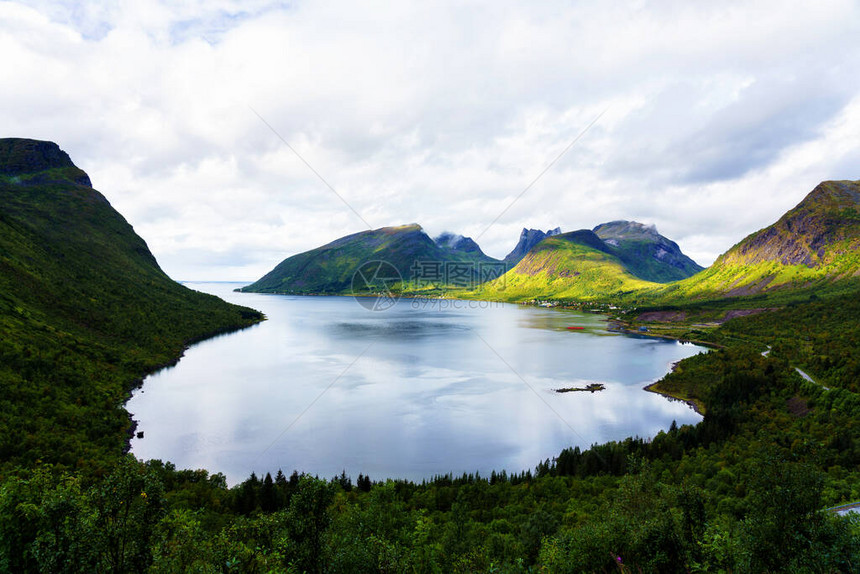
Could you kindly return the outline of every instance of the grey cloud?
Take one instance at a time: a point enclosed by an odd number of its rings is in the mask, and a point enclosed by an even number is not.
[[[857,6],[824,0],[813,8],[776,2],[754,7],[738,2],[719,9],[695,4],[623,4],[617,5],[482,3],[395,3],[370,9],[353,3],[203,1],[108,3],[99,12],[82,3],[37,1],[28,5],[0,3],[0,31],[17,52],[0,63],[5,85],[0,98],[0,122],[16,135],[56,140],[141,231],[175,275],[186,269],[218,279],[221,272],[261,274],[285,256],[362,229],[363,225],[247,107],[250,103],[374,227],[417,221],[429,229],[477,236],[596,114],[609,107],[601,121],[479,240],[485,252],[501,256],[510,251],[522,227],[588,228],[615,218],[653,222],[672,239],[694,238],[699,253],[722,253],[726,240],[771,222],[787,192],[801,198],[820,178],[858,177],[852,133],[860,132],[858,102]],[[187,233],[187,243],[177,241],[175,228]]]
[[[831,93],[807,94],[801,99],[795,99],[794,95],[800,86],[786,84],[775,88],[771,91],[764,90],[729,107],[712,116],[708,124],[673,147],[670,152],[681,160],[680,164],[689,167],[682,173],[681,182],[694,183],[740,178],[750,171],[769,165],[786,149],[811,140],[819,135],[821,127],[836,116],[848,103],[844,95]]]

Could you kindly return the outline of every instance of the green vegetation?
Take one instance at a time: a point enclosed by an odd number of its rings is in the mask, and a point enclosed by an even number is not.
[[[703,405],[704,421],[694,426],[675,426],[649,440],[634,437],[586,448],[568,448],[526,472],[436,477],[424,483],[342,476],[326,479],[277,471],[228,488],[224,476],[203,470],[179,470],[167,461],[140,462],[122,452],[131,426],[122,404],[130,388],[148,371],[176,359],[189,341],[260,320],[259,314],[183,288],[163,275],[143,242],[55,145],[27,140],[1,140],[0,149],[0,289],[0,572],[633,572],[852,572],[860,568],[860,520],[834,516],[821,509],[860,498],[860,401],[858,379],[860,291],[853,282],[784,299],[779,311],[728,318],[729,301],[708,301],[647,311],[685,314],[679,327],[723,348],[685,360],[658,384],[660,391],[694,399]],[[584,257],[580,274],[599,264],[616,270],[614,277],[594,276],[619,294],[634,280],[617,258],[585,234],[572,235],[524,264],[544,283],[552,280],[540,272],[567,260],[551,257],[575,252]],[[687,320],[718,315],[722,323],[699,328]],[[756,295],[742,301],[748,310],[762,304]],[[805,381],[794,368],[806,370],[816,382]]]
[[[592,231],[579,231],[548,237],[539,243],[510,271],[498,279],[480,285],[470,296],[482,299],[510,301],[524,301],[538,298],[590,300],[601,300],[648,288],[657,288],[657,284],[644,281],[631,274],[622,261]]]
[[[41,463],[98,471],[123,452],[131,422],[122,406],[131,388],[148,372],[176,360],[188,343],[219,332],[246,326],[262,319],[258,312],[226,304],[214,297],[192,291],[170,280],[160,269],[145,244],[100,193],[89,187],[89,180],[54,143],[0,139],[0,159],[7,158],[0,182],[0,339],[0,471]]]
[[[727,338],[750,340],[765,343],[772,347],[769,355],[782,358],[796,366],[816,375],[816,381],[832,389],[843,389],[860,395],[860,354],[856,353],[860,334],[860,296],[855,292],[844,295],[822,299],[816,298],[805,304],[794,303],[776,312],[763,314],[743,320],[732,320],[723,327],[722,333]]]
[[[344,237],[324,246],[286,259],[269,273],[242,291],[302,294],[369,294],[388,290],[412,296],[445,296],[489,298],[514,301],[542,298],[602,299],[659,288],[658,284],[687,277],[703,269],[681,253],[676,244],[658,234],[655,229],[633,222],[618,221],[601,225],[594,229],[602,235],[586,230],[548,236],[537,230],[530,232],[544,238],[522,257],[511,255],[503,262],[485,256],[473,241],[446,233],[434,242],[416,224],[366,231]],[[368,272],[362,265],[381,260],[392,266],[382,283],[368,288],[364,281],[353,281],[357,271]],[[525,230],[516,250],[528,244],[529,231]],[[515,261],[516,267],[500,278]]]
[[[860,402],[853,393],[823,389],[800,378],[785,357],[762,357],[757,344],[738,342],[725,349],[687,359],[666,381],[675,386],[695,388],[707,405],[704,420],[696,426],[673,426],[650,441],[632,438],[582,449],[573,447],[521,474],[442,476],[421,484],[390,480],[375,482],[361,474],[355,482],[345,475],[324,479],[297,474],[255,476],[229,489],[221,475],[176,469],[168,463],[121,458],[104,479],[87,479],[43,466],[23,478],[7,478],[0,487],[0,563],[16,571],[56,570],[56,564],[82,564],[81,569],[117,571],[408,572],[850,572],[860,564],[860,521],[821,510],[860,497]],[[813,329],[826,343],[827,329]],[[780,319],[771,325],[778,331],[786,326]]]
[[[271,272],[243,290],[303,294],[367,294],[387,290],[414,296],[450,296],[520,302],[539,300],[611,303],[628,307],[682,305],[698,302],[716,303],[727,298],[738,301],[739,308],[751,308],[746,302],[764,295],[772,306],[803,299],[812,293],[845,291],[844,283],[860,283],[860,182],[837,181],[821,183],[799,204],[771,226],[748,236],[704,270],[681,252],[677,245],[651,228],[635,222],[615,221],[597,226],[594,231],[584,230],[549,236],[538,243],[509,271],[503,263],[485,256],[470,239],[462,249],[431,240],[417,224],[356,233],[316,249],[286,259]],[[354,276],[364,263],[382,260],[397,270],[380,288],[352,284]]]
[[[699,313],[700,321],[720,320],[715,312],[741,309],[770,308],[806,300],[810,296],[829,296],[855,291],[860,281],[860,221],[856,216],[860,203],[860,182],[835,181],[819,184],[803,201],[772,225],[751,235],[727,251],[709,268],[687,278],[661,284],[656,282],[670,279],[680,269],[654,256],[655,250],[666,249],[667,240],[652,230],[632,222],[612,222],[595,228],[603,242],[583,231],[555,236],[542,241],[513,269],[497,280],[481,285],[471,294],[457,295],[508,301],[554,300],[563,304],[590,301],[651,310],[682,309]],[[683,267],[679,251],[667,260]]]
[[[662,283],[680,280],[692,276],[704,269],[681,252],[677,244],[657,233],[656,229],[636,222],[624,221],[614,221],[599,225],[593,230],[598,237],[611,246],[613,253],[622,260],[630,272],[643,280]]]
[[[657,300],[687,301],[718,296],[741,296],[762,293],[781,295],[780,291],[811,290],[829,289],[836,283],[858,277],[860,273],[860,222],[853,215],[860,204],[860,181],[828,181],[820,184],[796,206],[772,225],[749,236],[725,253],[708,269],[688,279],[676,283],[655,294]]]
[[[448,286],[459,288],[471,287],[488,277],[495,277],[504,272],[504,264],[483,254],[474,242],[469,241],[465,248],[434,242],[417,223],[395,227],[387,227],[346,236],[324,246],[287,258],[262,278],[241,290],[248,292],[307,294],[363,294],[390,290],[426,293]],[[385,262],[380,284],[369,289],[366,280],[374,276],[376,269],[365,268],[361,266],[380,261]],[[360,269],[367,275],[354,283],[353,278]]]

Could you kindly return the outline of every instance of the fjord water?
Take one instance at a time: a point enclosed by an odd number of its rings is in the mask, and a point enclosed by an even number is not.
[[[240,284],[203,283],[186,285],[265,312],[269,320],[254,327],[201,342],[189,349],[177,365],[149,376],[127,405],[145,437],[132,439],[132,451],[138,458],[170,460],[180,468],[201,468],[224,473],[232,485],[255,473],[298,470],[328,478],[344,470],[354,478],[361,472],[374,479],[401,478],[420,480],[437,474],[500,470],[521,472],[573,445],[584,446],[630,436],[651,437],[672,423],[694,423],[702,418],[686,405],[643,390],[644,386],[667,373],[673,362],[703,351],[702,347],[670,341],[608,333],[604,316],[569,311],[483,302],[403,299],[389,309],[373,311],[350,297],[302,297],[232,292]],[[604,383],[605,391],[557,393],[552,389],[585,385],[592,382]]]

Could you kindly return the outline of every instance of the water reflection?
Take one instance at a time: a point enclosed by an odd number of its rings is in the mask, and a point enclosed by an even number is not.
[[[290,297],[232,293],[230,284],[199,284],[194,287],[264,311],[270,320],[254,328],[205,341],[190,349],[176,367],[152,375],[128,404],[146,438],[131,441],[137,457],[168,459],[181,466],[224,472],[232,483],[246,478],[251,471],[298,470],[330,477],[345,470],[355,478],[360,471],[375,478],[398,477],[420,480],[440,473],[502,470],[520,472],[572,445],[586,446],[631,435],[652,436],[675,420],[681,425],[701,418],[685,405],[642,391],[643,386],[665,374],[672,362],[701,351],[697,347],[659,340],[608,334],[601,316],[500,304],[448,309],[404,299],[387,312],[372,312],[346,297]],[[555,388],[584,385],[601,381],[607,389],[597,393],[554,393]]]

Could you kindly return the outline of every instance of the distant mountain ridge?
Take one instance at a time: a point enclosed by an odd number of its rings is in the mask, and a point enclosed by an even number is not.
[[[592,230],[582,230],[548,236],[535,245],[517,264],[502,277],[479,287],[476,293],[480,297],[520,300],[539,298],[590,299],[621,295],[647,289],[658,289],[660,283],[690,276],[703,269],[681,252],[677,244],[659,234],[654,227],[631,221],[615,221],[599,225]]]
[[[488,257],[483,252],[475,241],[468,237],[448,232],[444,232],[433,239],[437,246],[444,249],[450,249],[461,252],[474,254],[480,257]]]
[[[380,261],[394,268],[400,279],[398,288],[420,288],[455,283],[469,288],[479,282],[482,273],[501,274],[501,262],[484,254],[472,239],[446,232],[432,240],[419,224],[414,224],[382,228],[354,233],[317,248],[287,258],[256,282],[240,290],[247,292],[260,292],[306,294],[343,294],[369,287],[365,285],[353,286],[353,279],[362,266],[371,262]]]
[[[656,229],[636,222],[617,221],[600,225],[596,228],[607,240],[590,230],[562,233],[559,227],[547,231],[523,229],[516,247],[501,261],[488,257],[471,238],[448,232],[431,239],[418,224],[381,228],[348,235],[323,246],[289,257],[256,282],[240,290],[245,291],[304,294],[342,294],[355,292],[354,277],[363,264],[374,261],[382,261],[396,269],[399,277],[398,289],[418,293],[425,287],[472,289],[512,271],[528,260],[520,270],[529,269],[527,275],[534,275],[534,266],[554,248],[561,248],[563,260],[576,256],[591,258],[583,249],[600,251],[608,258],[601,262],[613,268],[607,274],[617,278],[609,282],[620,287],[622,275],[629,275],[636,288],[645,287],[643,281],[662,282],[689,276],[702,268],[683,254],[675,243],[657,233]],[[549,265],[564,284],[580,274],[580,262],[566,260],[564,264]],[[592,276],[598,272],[592,260],[588,265]],[[562,241],[547,242],[551,238],[562,238]],[[570,249],[570,242],[578,245],[578,249]],[[453,279],[452,269],[457,271],[457,280]]]
[[[474,293],[477,298],[497,299],[509,301],[525,301],[537,299],[567,299],[592,300],[622,293],[645,289],[658,285],[636,277],[616,254],[612,246],[603,241],[595,232],[586,229],[547,237],[531,249],[516,266],[501,277],[481,285]]]
[[[286,259],[268,274],[243,290],[294,293],[351,293],[354,272],[366,261],[379,260],[391,264],[402,279],[399,289],[419,295],[428,284],[443,292],[449,288],[469,289],[469,285],[449,281],[448,266],[460,263],[471,266],[467,276],[474,291],[467,296],[513,300],[544,298],[627,299],[654,303],[751,295],[778,289],[812,288],[860,276],[860,182],[830,181],[819,184],[804,200],[769,227],[750,235],[717,259],[707,270],[685,255],[676,243],[661,235],[654,226],[632,221],[616,220],[585,230],[561,233],[559,228],[547,231],[523,228],[516,246],[502,262],[487,256],[473,240],[447,231],[432,240],[417,224],[366,231],[347,236],[321,247]],[[416,269],[426,269],[435,264],[438,270],[416,278]]]

